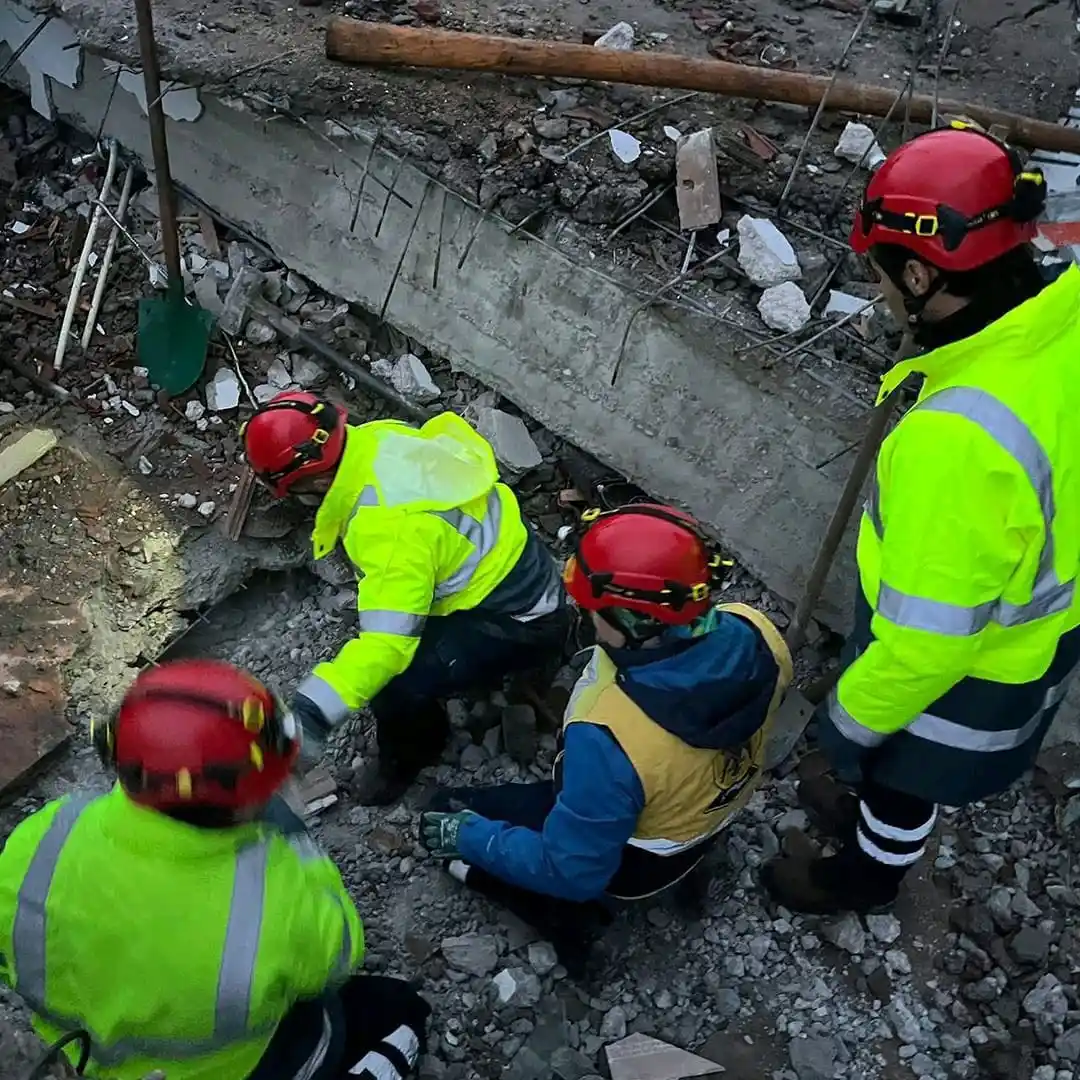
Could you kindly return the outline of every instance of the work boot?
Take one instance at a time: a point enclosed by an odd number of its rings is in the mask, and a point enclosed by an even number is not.
[[[830,837],[844,839],[853,834],[858,821],[859,801],[854,792],[832,776],[826,773],[801,780],[798,787],[797,796],[800,806],[806,811],[815,826]]]
[[[383,763],[380,758],[373,762],[369,762],[355,778],[350,786],[354,797],[362,806],[387,806],[398,802],[405,794],[416,778],[416,773],[405,770],[391,763]]]
[[[887,909],[897,898],[903,873],[877,863],[850,847],[846,847],[838,855],[826,856],[803,852],[774,859],[761,869],[761,881],[773,901],[793,912],[816,915],[837,915],[847,912],[867,914]]]

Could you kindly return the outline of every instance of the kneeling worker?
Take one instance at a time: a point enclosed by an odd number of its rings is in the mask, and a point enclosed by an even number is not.
[[[563,647],[569,623],[554,559],[524,521],[514,494],[500,482],[492,447],[461,418],[447,411],[416,429],[396,420],[347,425],[345,412],[309,393],[284,393],[259,410],[243,431],[245,454],[254,473],[278,497],[292,496],[319,507],[312,536],[316,560],[327,555],[341,542],[358,575],[359,634],[331,662],[320,664],[298,688],[292,706],[304,729],[303,759],[316,760],[329,733],[353,712],[369,704],[376,720],[379,762],[360,783],[359,800],[370,805],[394,803],[422,768],[440,756],[448,731],[447,715],[438,700],[497,682],[510,671],[539,664]]]
[[[290,835],[261,819],[289,771],[298,749],[293,718],[261,684],[235,668],[217,662],[179,661],[145,672],[135,681],[114,720],[96,729],[95,744],[120,781],[106,796],[74,795],[48,804],[17,826],[0,854],[0,978],[25,999],[40,1037],[50,1042],[78,1029],[89,1034],[89,1075],[104,1080],[136,1080],[158,1070],[170,1080],[339,1080],[351,1076],[395,1080],[408,1074],[423,1048],[429,1006],[404,981],[354,974],[365,952],[362,925],[335,865],[320,853],[301,826]]]
[[[750,797],[760,781],[768,721],[793,673],[789,653],[778,631],[763,615],[741,604],[713,606],[709,593],[718,580],[721,562],[692,518],[674,509],[641,503],[593,517],[564,576],[569,595],[591,618],[599,641],[574,689],[565,714],[562,750],[552,782],[447,791],[436,798],[439,811],[422,815],[421,838],[431,852],[466,864],[451,863],[451,872],[548,930],[554,921],[569,927],[582,920],[579,905],[602,898],[640,899],[676,883],[699,863],[721,830]]]

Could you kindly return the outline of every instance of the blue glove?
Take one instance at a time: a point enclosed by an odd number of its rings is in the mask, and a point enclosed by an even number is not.
[[[295,694],[290,707],[297,724],[300,747],[297,764],[300,771],[306,771],[318,763],[324,753],[327,736],[332,727],[317,705],[303,694]]]
[[[461,853],[457,845],[461,825],[469,818],[476,815],[471,811],[466,810],[453,813],[426,812],[421,815],[420,841],[429,852],[439,858],[457,858]]]

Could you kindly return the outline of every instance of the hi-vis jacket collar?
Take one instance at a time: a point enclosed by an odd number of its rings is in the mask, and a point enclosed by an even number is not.
[[[901,385],[908,376],[917,372],[927,375],[930,380],[940,377],[974,360],[985,348],[990,335],[997,341],[1012,335],[1022,337],[1025,349],[1038,349],[1040,342],[1055,338],[1076,321],[1080,303],[1080,268],[1071,265],[1068,270],[1036,296],[972,336],[896,364],[883,376],[876,403],[880,404]]]

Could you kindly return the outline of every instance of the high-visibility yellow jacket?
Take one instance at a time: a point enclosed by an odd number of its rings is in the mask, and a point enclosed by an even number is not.
[[[358,575],[359,634],[329,663],[319,664],[297,691],[315,702],[332,725],[364,705],[411,661],[427,618],[478,607],[504,580],[524,553],[529,535],[514,494],[499,479],[492,447],[459,416],[447,411],[416,429],[398,421],[378,421],[348,428],[344,455],[334,482],[318,510],[313,536],[314,556],[322,559],[341,541]],[[507,613],[526,620],[555,610],[561,594],[557,567],[545,551],[538,559],[530,608]]]
[[[334,864],[305,836],[287,838],[271,827],[253,824],[224,829],[199,829],[134,804],[119,787],[97,799],[70,798],[50,803],[16,827],[0,855],[0,979],[14,988],[33,1010],[36,1030],[49,1042],[71,1029],[84,1028],[92,1038],[91,1076],[107,1080],[139,1080],[157,1068],[171,1080],[245,1080],[263,1055],[278,1024],[298,999],[313,998],[350,975],[363,960],[364,940],[360,920]]]
[[[839,734],[862,747],[873,747],[902,729],[925,741],[962,750],[994,750],[1005,744],[1000,729],[984,739],[979,727],[1000,724],[972,714],[959,726],[927,713],[926,708],[966,677],[1010,684],[1033,683],[1047,671],[1062,635],[1080,624],[1080,598],[1075,587],[1080,565],[1080,271],[1075,266],[1033,298],[974,335],[897,366],[884,378],[883,398],[915,370],[927,378],[917,403],[884,442],[859,532],[858,561],[863,593],[873,610],[872,641],[840,679],[828,715]],[[1015,717],[1017,739],[1033,728],[1026,717]]]

